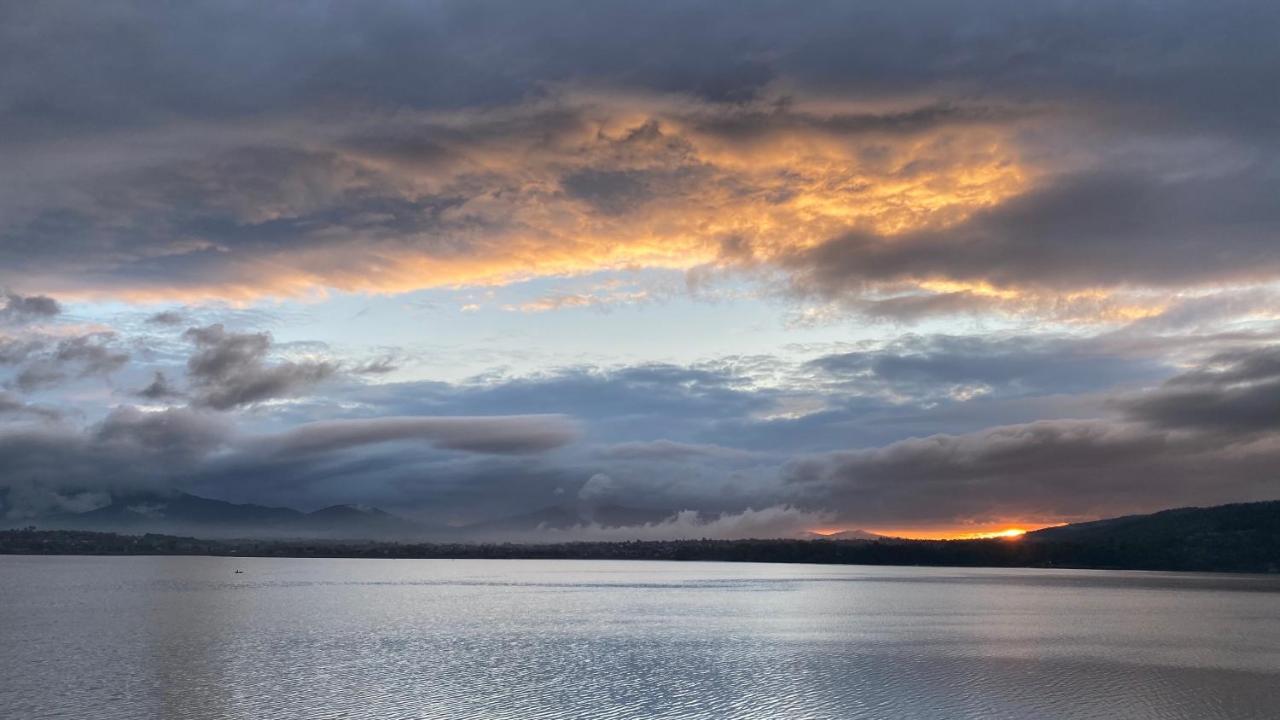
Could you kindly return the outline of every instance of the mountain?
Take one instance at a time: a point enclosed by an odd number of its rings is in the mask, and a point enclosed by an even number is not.
[[[881,539],[882,536],[858,529],[850,529],[827,534],[812,532],[807,532],[804,537],[807,539],[840,541],[871,540]]]
[[[338,505],[307,513],[288,508],[232,503],[184,493],[167,494],[137,494],[117,497],[111,504],[84,513],[59,515],[43,519],[37,523],[40,527],[131,533],[153,533],[195,535],[203,537],[315,538],[356,539],[411,537],[423,534],[424,529],[415,523],[375,508],[353,505]]]
[[[304,515],[298,523],[299,527],[309,529],[320,535],[332,535],[339,532],[348,537],[376,537],[421,535],[425,528],[416,523],[374,507],[363,505],[334,505]]]

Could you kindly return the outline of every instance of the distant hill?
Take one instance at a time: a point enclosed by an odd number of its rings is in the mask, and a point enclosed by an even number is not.
[[[0,530],[0,552],[177,555],[254,555],[288,557],[563,557],[627,560],[706,560],[881,565],[992,566],[999,568],[1076,568],[1227,571],[1238,573],[1280,573],[1280,501],[1178,509],[1039,530],[1019,538],[922,541],[894,538],[863,538],[859,532],[819,539],[748,539],[741,541],[679,541],[494,544],[490,531],[461,535],[469,542],[435,543],[411,542],[428,536],[418,525],[371,507],[340,505],[311,512],[219,501],[190,495],[126,497],[98,510],[40,523],[43,530]],[[566,504],[498,521],[499,528],[571,527],[585,522],[582,508]],[[590,517],[607,527],[631,527],[641,519],[662,520],[665,512],[593,506]]]
[[[877,535],[863,530],[853,529],[824,534],[812,532],[805,533],[805,539],[824,540],[834,541],[843,540],[871,540],[884,539],[883,536]]]
[[[59,515],[41,519],[35,523],[43,528],[126,533],[157,533],[219,538],[244,537],[269,538],[407,538],[423,535],[425,529],[413,522],[375,508],[352,505],[336,505],[309,513],[288,508],[232,503],[184,493],[168,494],[138,494],[118,497],[109,505],[83,513]]]

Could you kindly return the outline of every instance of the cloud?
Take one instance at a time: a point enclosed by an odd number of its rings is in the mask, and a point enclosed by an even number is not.
[[[46,512],[83,510],[109,502],[112,493],[142,490],[164,491],[193,472],[214,451],[223,446],[232,434],[229,425],[217,418],[181,407],[160,412],[143,412],[127,406],[112,411],[98,423],[82,428],[59,422],[36,425],[0,425],[0,460],[6,468],[0,487],[7,491],[6,515],[10,519],[29,517]]]
[[[1060,518],[1174,502],[1263,497],[1275,439],[1275,294],[1280,280],[1275,30],[1280,14],[1273,3],[1116,2],[1084,12],[1071,3],[905,1],[871,8],[840,2],[726,4],[699,0],[653,8],[611,0],[576,8],[564,3],[399,4],[372,12],[356,7],[191,1],[158,8],[143,3],[14,5],[0,31],[0,326],[5,483],[30,503],[79,508],[146,474],[157,483],[301,505],[363,493],[452,521],[526,507],[592,477],[609,477],[619,498],[720,515],[765,507],[781,527],[794,512],[921,521],[1001,513]],[[793,307],[795,336],[849,339],[826,347],[681,365],[660,363],[496,371],[459,383],[422,380],[431,360],[274,342],[270,335],[209,324],[210,302],[244,306],[267,298],[324,299],[339,291],[383,293],[505,285],[538,280],[485,298],[484,305],[541,314],[642,304],[724,282],[736,297]],[[680,288],[592,283],[601,272],[688,277]],[[133,311],[115,336],[116,300],[163,302],[144,324]],[[885,325],[916,323],[931,332],[945,323],[948,333],[884,338]],[[139,394],[151,407],[190,402],[158,414],[108,405]],[[329,339],[342,348],[352,330],[334,325]],[[39,392],[44,418],[18,392]],[[191,325],[180,344],[163,329]],[[86,387],[101,378],[124,389]]]
[[[1186,504],[1213,504],[1236,500],[1267,500],[1276,494],[1275,478],[1268,468],[1280,457],[1280,446],[1272,439],[1226,447],[1212,438],[1127,423],[1102,420],[1063,420],[999,427],[964,435],[941,435],[905,440],[878,448],[818,454],[791,462],[784,473],[800,505],[833,508],[842,519],[858,523],[954,524],[961,520],[980,522],[1053,522],[1152,510]]]
[[[10,337],[0,336],[0,365],[19,365],[46,349],[47,343],[42,339],[27,337]]]
[[[371,360],[354,365],[347,371],[353,374],[360,375],[383,375],[395,372],[398,368],[396,358],[388,356]]]
[[[580,500],[588,502],[595,502],[607,499],[616,493],[619,488],[618,483],[608,475],[602,473],[598,473],[591,476],[581,487],[578,494]]]
[[[830,513],[806,511],[787,505],[765,507],[758,510],[749,508],[740,512],[708,515],[690,510],[681,511],[662,521],[638,525],[608,527],[595,523],[561,529],[549,528],[504,536],[508,541],[537,542],[621,541],[685,539],[739,539],[793,537],[807,537],[807,532],[830,521]]]
[[[48,420],[56,420],[62,416],[54,409],[27,403],[10,393],[0,391],[0,418],[6,415],[13,416],[29,415]]]
[[[1078,392],[1103,389],[1119,384],[1153,380],[1167,375],[1167,368],[1154,357],[1123,351],[1104,340],[1052,335],[970,336],[905,334],[888,344],[875,348],[820,356],[807,362],[805,367],[836,388],[864,395],[885,395],[899,400],[920,401],[994,394],[1017,395]]]
[[[695,2],[642,14],[617,2],[564,12],[500,2],[479,18],[443,7],[401,7],[382,13],[190,3],[156,14],[131,6],[73,14],[56,7],[24,7],[6,33],[3,132],[7,169],[0,172],[0,281],[73,293],[143,299],[247,299],[339,289],[383,292],[488,284],[623,268],[732,269],[753,277],[777,273],[800,294],[843,298],[856,312],[905,322],[940,313],[1006,312],[1110,322],[1135,310],[1106,304],[1090,315],[1088,294],[1274,279],[1279,271],[1270,249],[1276,229],[1272,80],[1277,60],[1267,49],[1276,11],[1263,2],[1242,2],[1214,14],[1193,3],[1122,3],[1087,17],[1069,7],[988,3],[977,31],[968,11],[933,1],[870,10],[823,2],[798,9],[766,1],[729,18],[720,4]],[[101,62],[88,74],[48,37],[68,35]],[[217,40],[228,27],[240,38],[233,56]],[[149,53],[124,57],[121,34]],[[585,299],[567,296],[543,304],[574,307]]]
[[[964,122],[918,127],[923,139],[898,130],[887,136],[875,123],[835,122],[843,113],[789,106],[745,113],[719,106],[688,108],[689,100],[675,97],[600,98],[584,95],[472,111],[468,117],[431,112],[392,123],[373,118],[348,128],[318,127],[300,149],[284,134],[262,139],[262,147],[209,147],[207,157],[155,158],[150,166],[79,178],[78,206],[51,206],[9,232],[48,236],[49,254],[37,249],[7,259],[68,292],[113,294],[137,298],[234,298],[304,294],[320,288],[396,292],[428,287],[506,283],[525,278],[635,267],[687,269],[720,261],[719,249],[728,238],[743,238],[762,261],[786,246],[814,244],[855,223],[890,233],[917,226],[945,225],[1018,190],[1023,183],[1013,148],[1001,145],[1009,129]],[[73,257],[51,251],[72,241],[67,234],[92,237],[110,255]],[[763,126],[749,144],[727,138],[714,120],[735,126]],[[424,142],[434,149],[426,161],[420,158]]]
[[[723,446],[677,442],[664,439],[650,441],[635,441],[614,444],[602,449],[599,453],[601,457],[617,460],[638,460],[680,462],[698,458],[733,459],[747,459],[758,457],[757,453]]]
[[[569,418],[559,415],[531,415],[496,417],[390,417],[321,421],[305,424],[280,434],[256,439],[249,444],[253,449],[273,454],[306,454],[337,451],[365,445],[398,441],[417,441],[431,443],[440,448],[479,453],[506,454],[525,454],[545,452],[572,442],[577,436],[577,428]]]
[[[1202,366],[1173,377],[1156,390],[1118,400],[1117,404],[1133,417],[1155,426],[1209,431],[1231,435],[1242,433],[1274,433],[1280,430],[1280,347],[1273,346],[1217,353]]]
[[[1273,279],[1280,268],[1270,249],[1280,215],[1268,199],[1278,188],[1258,167],[1227,176],[1194,176],[1177,180],[1104,171],[1057,178],[1030,192],[978,213],[956,227],[910,233],[889,242],[871,233],[850,233],[785,258],[784,263],[796,273],[794,282],[799,290],[828,295],[862,291],[867,284],[944,279],[984,288],[1030,289],[1065,291],[1125,286],[1176,287]]]
[[[590,308],[605,312],[618,305],[642,303],[653,299],[647,290],[622,291],[611,289],[604,292],[560,292],[552,293],[518,305],[505,306],[504,309],[530,313],[540,313],[575,308]]]
[[[185,317],[182,313],[171,310],[156,313],[148,317],[147,322],[151,324],[166,326],[177,326],[185,322]]]
[[[36,320],[46,319],[58,316],[62,311],[61,305],[53,298],[41,295],[33,296],[24,296],[7,291],[4,295],[5,304],[0,309],[0,324],[18,324]]]
[[[121,368],[129,361],[130,357],[128,353],[114,349],[111,345],[116,339],[115,333],[94,333],[64,340],[59,343],[53,358],[58,364],[79,364],[81,376],[99,375],[105,376]]]
[[[206,327],[190,329],[183,335],[195,345],[196,351],[187,362],[187,374],[194,393],[194,404],[221,410],[257,403],[270,399],[291,396],[334,375],[337,367],[327,362],[283,362],[269,366],[267,359],[273,341],[268,333],[229,333],[220,323]]]
[[[58,340],[48,336],[0,337],[0,366],[9,365],[18,366],[19,370],[10,383],[24,392],[30,392],[59,384],[71,377],[81,378],[96,377],[107,378],[127,365],[131,357],[129,353],[119,349],[117,333],[102,331],[68,337]]]
[[[464,479],[479,466],[449,465],[450,451],[477,458],[519,456],[522,460],[514,466],[501,465],[501,475],[517,493],[520,485],[530,483],[530,457],[571,443],[578,437],[576,424],[562,416],[382,418],[324,421],[302,424],[278,433],[248,432],[232,423],[227,414],[182,407],[149,412],[125,405],[110,412],[100,421],[81,427],[52,418],[41,424],[0,423],[0,462],[6,467],[0,486],[9,496],[6,510],[11,520],[67,507],[77,498],[105,505],[114,494],[214,488],[214,496],[234,495],[246,487],[251,488],[254,500],[299,505],[315,492],[321,504],[331,504],[332,493],[377,492],[379,483],[405,481],[410,497],[416,484],[429,494]],[[493,491],[493,482],[473,490],[482,495]],[[325,486],[335,477],[342,481],[337,489]],[[403,447],[393,444],[416,443],[422,448]],[[432,478],[431,469],[446,475]]]
[[[83,427],[52,415],[36,418],[13,396],[0,426],[0,459],[10,471],[1,482],[33,510],[96,502],[123,490],[179,488],[233,500],[307,507],[355,501],[377,504],[439,522],[466,523],[562,502],[554,492],[565,487],[585,501],[692,512],[673,521],[619,530],[584,527],[575,537],[740,537],[838,524],[882,529],[979,523],[1058,522],[1161,507],[1267,498],[1277,492],[1272,470],[1280,456],[1275,424],[1250,414],[1271,396],[1246,393],[1273,385],[1277,363],[1271,348],[1217,349],[1201,367],[1185,370],[1145,393],[1129,389],[1169,373],[1149,358],[1167,345],[1118,335],[1095,338],[909,336],[886,346],[821,355],[807,365],[748,359],[696,368],[660,365],[598,369],[574,368],[551,374],[463,383],[338,384],[333,397],[241,418],[197,406],[154,412],[122,407]],[[808,397],[822,404],[794,416],[779,412]],[[954,397],[954,386],[990,386],[985,396]],[[1210,419],[1186,412],[1201,405],[1217,409]],[[1215,402],[1182,395],[1208,392],[1223,396]],[[1084,368],[1113,366],[1091,379]],[[1071,395],[1098,392],[1091,405]],[[460,408],[492,414],[453,416]]]
[[[175,398],[183,397],[184,393],[180,390],[172,386],[166,375],[161,371],[155,371],[152,382],[137,392],[137,396],[151,400],[164,400]]]

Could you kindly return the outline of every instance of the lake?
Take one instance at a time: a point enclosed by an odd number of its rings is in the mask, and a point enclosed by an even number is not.
[[[0,718],[165,718],[321,719],[746,718],[1276,718],[1280,712],[1280,577],[1133,572],[596,561],[354,560],[181,557],[0,557]]]

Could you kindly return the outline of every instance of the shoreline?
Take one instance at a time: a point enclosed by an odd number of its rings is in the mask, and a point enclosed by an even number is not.
[[[593,541],[541,544],[519,543],[431,543],[351,540],[291,540],[211,539],[151,534],[142,535],[54,530],[0,531],[0,555],[108,557],[214,557],[318,559],[563,560],[618,560],[688,562],[742,562],[749,563],[953,568],[1103,570],[1276,575],[1280,569],[1275,557],[1208,556],[1174,549],[1163,543],[1076,542],[1028,538],[963,540],[842,540],[798,539]]]

